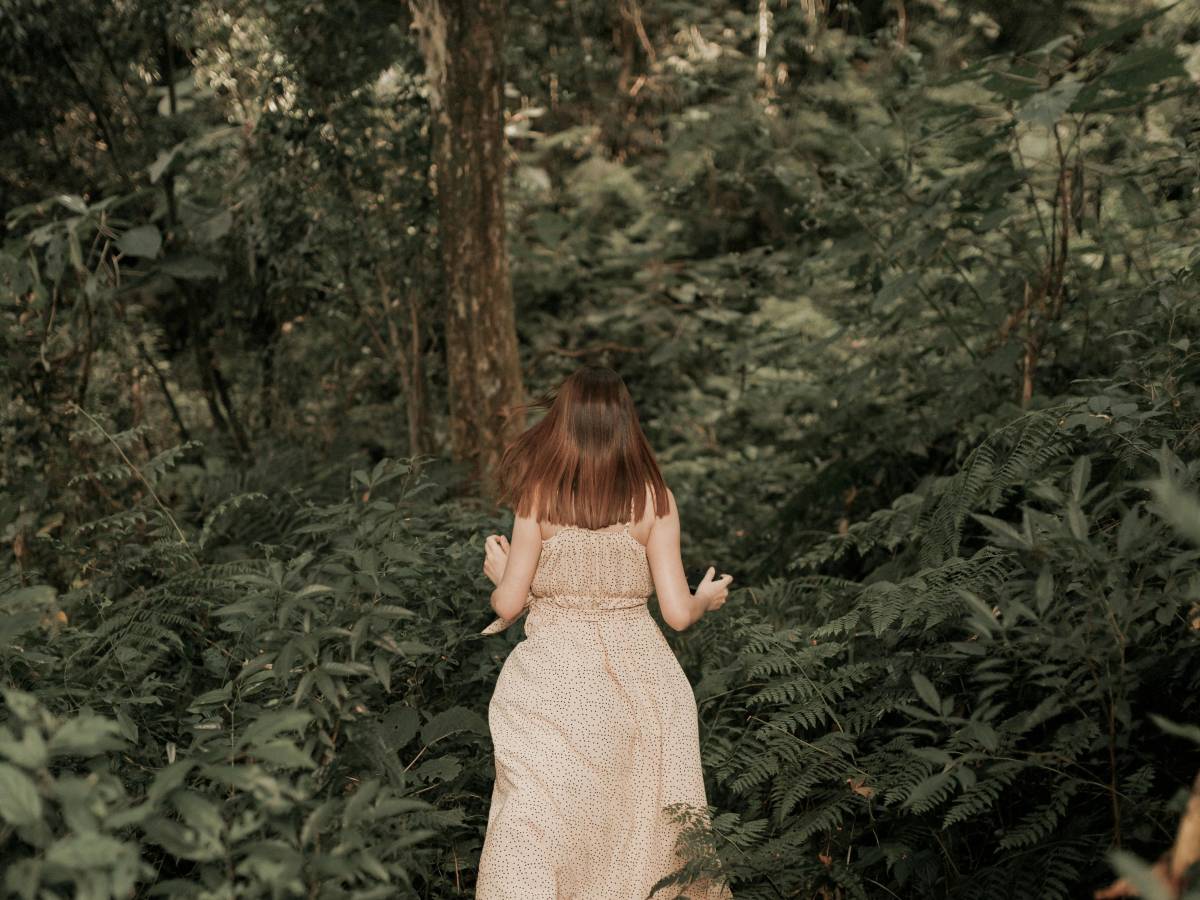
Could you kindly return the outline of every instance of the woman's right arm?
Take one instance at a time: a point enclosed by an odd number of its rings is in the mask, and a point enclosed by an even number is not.
[[[732,576],[726,574],[714,581],[715,568],[710,566],[694,595],[690,590],[682,562],[680,545],[681,531],[679,515],[673,494],[668,488],[669,510],[667,514],[654,520],[646,546],[649,563],[657,597],[664,621],[676,631],[682,631],[700,619],[706,612],[720,607],[726,600]]]

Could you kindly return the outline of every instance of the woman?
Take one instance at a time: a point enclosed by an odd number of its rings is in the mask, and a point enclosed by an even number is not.
[[[646,605],[653,590],[666,624],[681,631],[726,602],[731,575],[714,579],[711,566],[693,595],[681,562],[679,513],[640,427],[629,391],[613,369],[587,366],[568,377],[554,396],[540,401],[548,414],[506,448],[501,465],[501,502],[515,509],[512,542],[494,534],[487,538],[484,571],[496,586],[490,601],[499,618],[482,633],[491,634],[508,627],[528,607],[525,635],[504,662],[488,709],[497,773],[475,890],[481,900],[644,900],[658,881],[680,868],[685,859],[675,851],[682,809],[707,826],[695,700],[692,688]],[[731,898],[725,879],[707,880],[684,887],[662,888],[654,897]]]

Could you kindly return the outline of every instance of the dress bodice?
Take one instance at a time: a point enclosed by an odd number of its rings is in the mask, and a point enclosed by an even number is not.
[[[620,530],[592,530],[568,525],[543,542],[537,569],[530,588],[533,599],[553,600],[559,606],[581,606],[589,608],[617,608],[645,602],[654,588],[645,548],[624,525]]]
[[[540,605],[563,611],[598,612],[635,608],[645,604],[654,588],[645,546],[632,535],[627,522],[619,529],[587,529],[574,526],[564,526],[550,538],[543,541],[536,571],[527,596],[526,607]],[[503,630],[516,621],[498,618],[481,633],[493,634]]]

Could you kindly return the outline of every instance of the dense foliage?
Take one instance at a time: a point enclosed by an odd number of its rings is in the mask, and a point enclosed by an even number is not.
[[[621,370],[682,511],[689,573],[716,563],[737,577],[730,603],[671,641],[696,688],[718,854],[738,897],[1080,897],[1166,848],[1200,758],[1187,726],[1200,720],[1200,393],[1200,180],[1200,13],[1187,4],[937,2],[571,3],[514,4],[508,24],[509,241],[526,384],[545,390],[583,358]],[[403,3],[150,4],[134,0],[0,1],[6,135],[0,143],[0,371],[9,388],[0,429],[0,856],[5,891],[25,897],[471,896],[493,775],[486,702],[519,627],[490,638],[481,539],[508,521],[462,490],[446,449],[446,381],[424,72]],[[713,862],[698,840],[694,867]]]

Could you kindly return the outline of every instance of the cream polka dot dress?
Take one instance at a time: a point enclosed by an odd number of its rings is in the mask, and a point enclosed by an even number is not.
[[[656,882],[681,866],[674,846],[679,827],[664,807],[685,802],[702,814],[706,805],[698,738],[697,708],[692,688],[646,604],[654,588],[645,548],[624,524],[619,530],[564,527],[544,542],[528,599],[524,635],[503,664],[488,708],[496,777],[476,885],[476,900],[645,900]],[[725,882],[666,886],[653,895],[654,900],[679,897],[727,900],[733,896]],[[497,633],[512,623],[499,618],[482,633]]]

